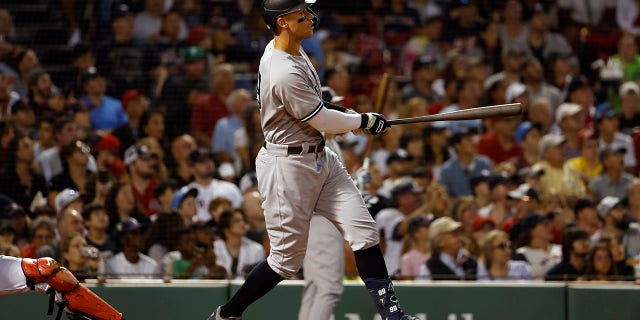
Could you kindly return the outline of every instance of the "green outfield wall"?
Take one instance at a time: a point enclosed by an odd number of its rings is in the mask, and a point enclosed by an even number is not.
[[[403,308],[423,320],[623,320],[640,319],[640,285],[573,285],[541,283],[441,283],[398,283],[396,287]],[[90,288],[125,314],[127,320],[145,319],[206,319],[215,306],[223,302],[238,289],[241,283],[220,281],[190,282],[186,281],[166,284],[157,280],[140,283],[110,283],[106,285],[87,284]],[[297,320],[303,282],[287,280],[249,308],[243,318],[249,320]],[[53,315],[47,318],[47,296],[35,293],[0,297],[0,320],[21,319],[53,319]],[[335,320],[370,320],[379,319],[373,312],[374,307],[363,285],[358,282],[347,282],[342,299],[335,310]]]

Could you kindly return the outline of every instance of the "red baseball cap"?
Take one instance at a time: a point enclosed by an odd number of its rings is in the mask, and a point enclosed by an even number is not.
[[[94,146],[94,150],[97,152],[104,150],[107,150],[113,152],[119,152],[121,145],[119,139],[115,136],[111,134],[105,136]]]
[[[123,110],[127,111],[127,106],[129,102],[141,96],[144,96],[144,94],[141,90],[135,89],[131,89],[126,91],[125,91],[121,99],[122,106]]]

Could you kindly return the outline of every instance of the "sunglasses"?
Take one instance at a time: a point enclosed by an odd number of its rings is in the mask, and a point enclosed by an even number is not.
[[[504,250],[508,248],[511,248],[511,242],[509,241],[505,241],[495,246],[495,248],[500,248],[498,249]]]

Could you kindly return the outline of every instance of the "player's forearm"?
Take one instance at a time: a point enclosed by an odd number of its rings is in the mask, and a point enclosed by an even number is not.
[[[362,119],[362,115],[355,113],[353,114],[349,113],[345,113],[334,110],[323,108],[312,118],[308,122],[312,127],[321,132],[335,134],[343,133],[357,129],[361,127]]]

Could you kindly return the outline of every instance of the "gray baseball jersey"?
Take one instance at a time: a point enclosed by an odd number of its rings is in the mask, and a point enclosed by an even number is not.
[[[21,259],[16,257],[0,255],[0,296],[23,293],[31,290],[27,285],[27,280],[21,266]]]
[[[320,96],[321,88],[319,79],[308,57],[301,51],[299,56],[290,55],[274,48],[274,40],[267,45],[261,60],[259,70],[258,98],[261,110],[261,121],[267,147],[261,149],[256,159],[256,168],[259,190],[264,197],[263,207],[271,248],[267,261],[270,267],[284,278],[292,278],[302,265],[306,251],[311,217],[315,213],[323,216],[336,226],[354,251],[368,248],[377,244],[379,240],[376,224],[369,213],[355,184],[334,152],[326,148],[320,153],[310,153],[289,154],[288,147],[301,147],[305,149],[310,145],[317,145],[323,141],[323,135],[306,122],[324,108]]]

